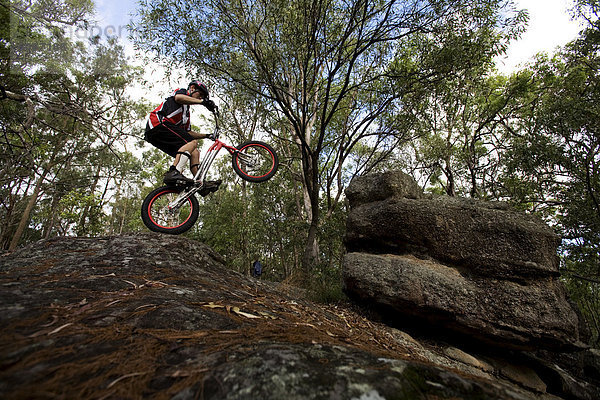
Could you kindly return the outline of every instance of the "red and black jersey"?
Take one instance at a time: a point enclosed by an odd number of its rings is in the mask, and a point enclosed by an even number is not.
[[[168,97],[155,109],[151,112],[148,118],[148,125],[150,129],[155,127],[165,122],[181,127],[187,131],[191,129],[189,105],[184,105],[180,104],[175,101],[175,95],[180,94],[188,95],[188,91],[185,89],[179,89],[174,91],[172,95]]]

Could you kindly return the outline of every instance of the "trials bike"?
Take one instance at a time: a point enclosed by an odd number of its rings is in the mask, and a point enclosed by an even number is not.
[[[180,234],[189,230],[197,220],[199,213],[199,204],[195,194],[199,192],[203,196],[207,195],[202,190],[207,188],[204,183],[208,171],[212,163],[221,149],[226,149],[231,156],[233,169],[240,178],[250,182],[265,182],[274,176],[278,168],[278,156],[270,145],[261,141],[250,140],[234,147],[228,145],[219,139],[219,115],[217,109],[214,114],[215,128],[211,139],[215,141],[207,150],[202,158],[200,165],[193,179],[194,183],[178,186],[163,186],[155,189],[146,196],[141,206],[141,216],[144,223],[151,231],[170,234]]]

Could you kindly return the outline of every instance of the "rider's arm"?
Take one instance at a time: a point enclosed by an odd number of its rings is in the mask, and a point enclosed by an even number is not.
[[[174,96],[174,100],[179,104],[193,105],[197,104],[201,104],[203,103],[203,99],[201,98],[197,99],[193,97],[189,96],[185,94],[177,94]]]

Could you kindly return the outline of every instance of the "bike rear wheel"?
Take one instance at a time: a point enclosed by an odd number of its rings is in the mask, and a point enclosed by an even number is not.
[[[239,151],[234,154],[232,160],[232,165],[235,172],[243,179],[250,182],[263,182],[273,177],[277,171],[278,167],[278,156],[272,147],[266,143],[259,141],[249,141],[242,144],[237,147]]]
[[[141,209],[141,214],[142,220],[148,229],[157,232],[171,234],[180,234],[185,232],[191,228],[197,220],[199,213],[199,206],[198,201],[194,195],[187,198],[182,206],[176,209],[171,209],[167,206],[176,199],[181,191],[178,187],[163,186],[156,189],[149,193],[144,200]]]

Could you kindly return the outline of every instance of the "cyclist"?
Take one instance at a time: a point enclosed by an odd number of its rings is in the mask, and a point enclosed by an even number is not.
[[[200,104],[206,107],[212,113],[216,107],[214,102],[209,99],[209,92],[206,86],[198,80],[194,80],[189,83],[188,88],[175,90],[173,94],[165,99],[160,105],[151,112],[148,118],[145,133],[145,140],[162,151],[175,158],[173,164],[164,176],[163,182],[168,185],[187,184],[194,183],[193,179],[187,178],[182,174],[188,161],[190,161],[190,169],[193,175],[198,171],[200,154],[197,148],[197,139],[212,138],[212,135],[198,133],[191,130],[190,113],[189,106]],[[203,191],[207,194],[212,191],[216,191],[221,181],[205,181]]]

